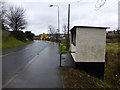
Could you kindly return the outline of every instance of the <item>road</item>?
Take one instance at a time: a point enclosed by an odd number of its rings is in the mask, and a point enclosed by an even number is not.
[[[59,58],[58,49],[57,45],[51,42],[41,41],[35,41],[35,43],[23,46],[13,48],[5,49],[3,50],[2,63],[3,66],[2,67],[3,71],[2,76],[3,81],[3,85],[8,88],[60,88],[62,87],[60,75],[58,68],[59,70]]]

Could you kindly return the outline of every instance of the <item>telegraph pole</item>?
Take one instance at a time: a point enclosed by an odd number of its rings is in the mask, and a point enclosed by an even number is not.
[[[69,34],[70,24],[70,4],[68,4],[68,50],[70,46]]]

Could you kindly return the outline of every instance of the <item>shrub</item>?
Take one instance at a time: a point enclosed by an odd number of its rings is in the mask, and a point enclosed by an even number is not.
[[[12,36],[13,36],[17,39],[21,41],[24,41],[25,43],[26,39],[24,32],[22,31],[14,30],[16,31],[11,31]]]
[[[25,37],[31,41],[33,41],[33,37],[36,36],[32,33],[30,32],[32,31],[26,31],[25,33]]]

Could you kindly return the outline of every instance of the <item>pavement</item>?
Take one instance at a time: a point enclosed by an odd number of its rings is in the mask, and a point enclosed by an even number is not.
[[[21,69],[15,73],[13,76],[11,73],[12,77],[7,82],[4,86],[4,88],[61,88],[63,87],[62,84],[59,68],[59,58],[58,47],[55,43],[49,42],[42,43],[44,43],[42,47],[40,49],[39,46],[37,46],[41,44],[36,45],[35,43],[34,48],[32,47],[30,51],[29,48],[29,47],[26,48],[21,51],[21,49],[17,51],[14,49],[12,55],[13,54],[15,54],[12,58],[13,59],[17,60],[18,57],[16,55],[19,55],[19,57],[26,57],[27,53],[32,53],[29,55],[33,55],[31,54],[35,55],[30,57],[32,58],[27,58],[29,59],[22,69]],[[5,55],[3,59],[7,59],[10,57],[7,57],[7,56],[11,55],[11,53],[8,52],[8,53],[5,53]],[[14,67],[10,69],[13,70],[11,69],[16,68]],[[28,49],[29,51],[24,51],[27,50]],[[18,61],[15,63],[14,63],[15,65]],[[8,66],[6,65],[5,65],[6,67]],[[41,49],[40,51],[38,50]],[[4,74],[5,76],[5,71]],[[14,52],[16,51],[16,53]],[[26,54],[24,53],[26,52]],[[22,58],[24,59],[26,58]],[[20,54],[23,54],[21,55]],[[9,64],[8,65],[9,67]]]
[[[69,54],[62,54],[61,61],[61,66],[64,67],[70,67],[75,68],[75,64],[73,59],[71,55],[70,56],[70,52]]]

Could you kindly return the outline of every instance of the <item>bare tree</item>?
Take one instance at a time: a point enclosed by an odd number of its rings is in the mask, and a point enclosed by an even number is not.
[[[55,34],[56,33],[55,28],[51,25],[49,25],[48,28],[48,33],[51,34]]]
[[[6,8],[6,2],[2,1],[0,1],[0,9],[1,7],[0,12],[0,27],[3,31],[4,30],[8,29],[5,23],[5,19],[6,19],[5,15],[7,11]]]
[[[49,28],[48,31],[50,35],[50,37],[57,40],[59,36],[58,35],[56,29],[55,30],[54,26],[50,25],[47,27]]]
[[[53,39],[56,32],[55,29],[52,25],[49,25],[48,28],[48,32],[51,38],[52,37],[53,37]]]
[[[62,30],[64,34],[65,38],[67,38],[67,26],[65,25],[63,25],[63,30]]]
[[[0,0],[0,9],[1,7],[0,14],[0,30],[2,30],[2,8],[1,4],[2,4]]]
[[[7,21],[7,25],[8,25],[10,29],[15,30],[21,30],[26,28],[27,23],[25,19],[25,15],[23,14],[25,14],[25,10],[23,8],[15,7],[10,6],[9,11],[7,11],[6,15]]]
[[[67,26],[65,25],[63,25],[63,33],[66,34],[67,34]]]

